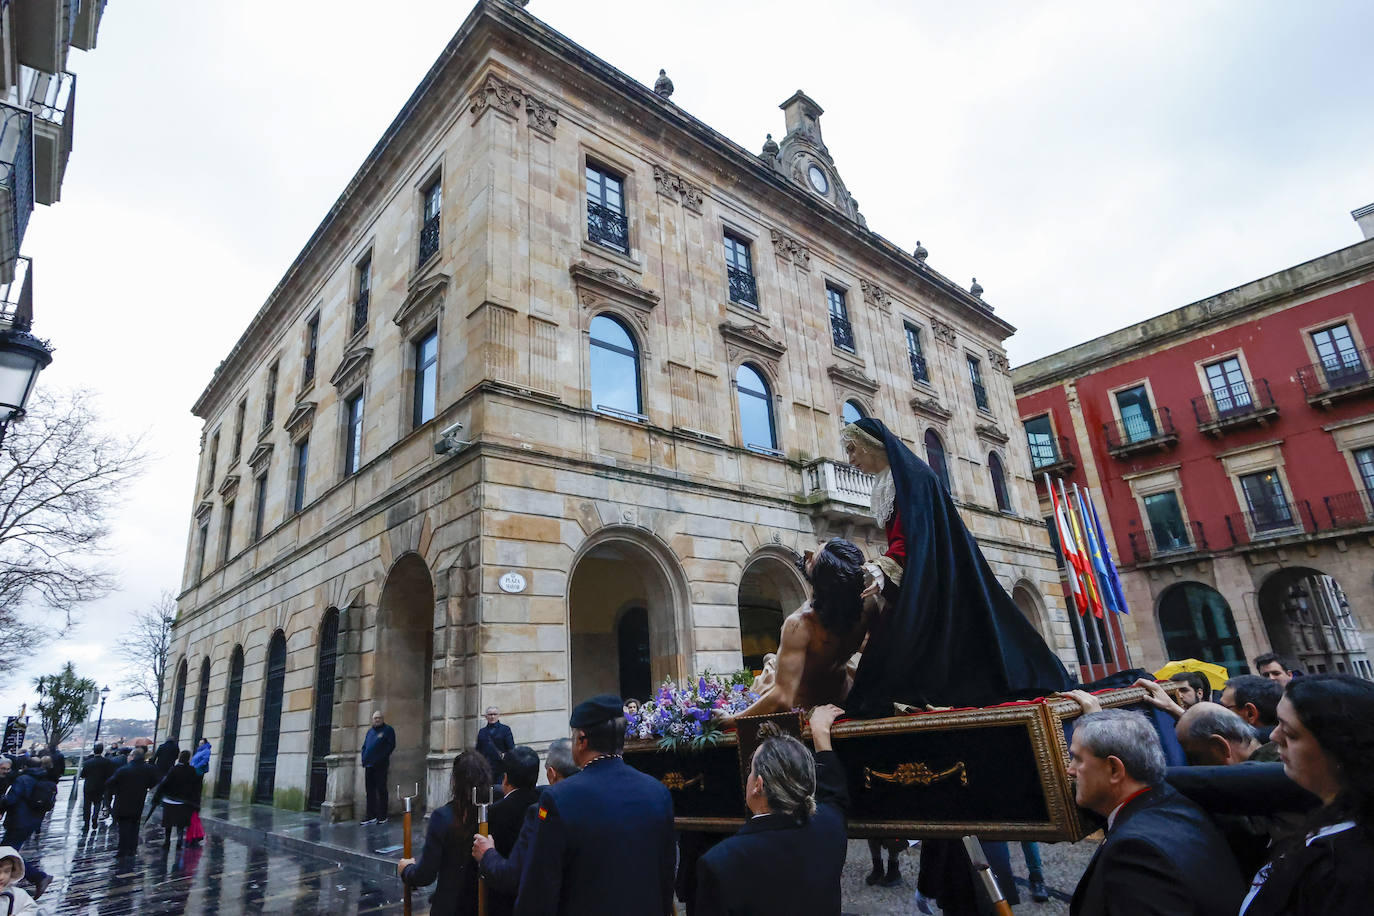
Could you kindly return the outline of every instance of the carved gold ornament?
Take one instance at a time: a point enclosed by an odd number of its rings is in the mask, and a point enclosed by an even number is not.
[[[661,778],[663,785],[672,791],[681,791],[695,786],[700,791],[704,791],[704,782],[701,773],[689,779],[681,773],[675,771],[671,771],[664,774]]]
[[[924,762],[902,763],[891,773],[880,772],[868,767],[864,769],[864,789],[873,789],[873,779],[905,787],[916,785],[927,786],[951,778],[957,774],[961,785],[967,786],[968,782],[966,764],[960,760],[947,769],[939,772],[932,771]]]

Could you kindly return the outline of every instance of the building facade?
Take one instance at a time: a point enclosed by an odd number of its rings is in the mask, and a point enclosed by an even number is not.
[[[73,143],[77,75],[69,70],[70,49],[93,50],[107,0],[27,0],[21,3],[0,3],[0,330],[29,328],[33,319],[32,287],[34,266],[31,259],[20,255],[29,220],[36,204],[50,205],[60,200],[62,183]]]
[[[1013,372],[1018,408],[1038,478],[1045,472],[1098,493],[1132,613],[1120,620],[1135,663],[1154,670],[1169,659],[1193,657],[1225,664],[1232,673],[1246,672],[1253,657],[1272,650],[1309,672],[1348,672],[1374,678],[1367,649],[1374,632],[1374,382],[1364,334],[1374,334],[1374,239],[1359,243],[1019,367]],[[1110,666],[1125,663],[1120,646],[1104,660]],[[1051,513],[1041,484],[1041,513]]]
[[[868,230],[821,139],[819,105],[799,91],[782,104],[785,137],[751,154],[676,107],[666,77],[651,90],[573,44],[514,4],[485,1],[477,5],[194,404],[204,437],[161,725],[185,746],[204,735],[216,745],[207,792],[350,817],[363,793],[358,751],[372,711],[380,708],[399,736],[391,781],[444,801],[452,754],[473,744],[483,708],[496,704],[519,741],[539,746],[566,734],[570,704],[600,690],[644,698],[662,679],[757,665],[806,591],[793,559],[822,538],[842,533],[874,552],[886,546],[868,513],[869,480],[838,458],[841,422],[861,414],[880,416],[940,469],[1003,583],[1067,662],[1073,653],[1053,555],[1038,516],[1002,343],[1014,330],[978,297]]]

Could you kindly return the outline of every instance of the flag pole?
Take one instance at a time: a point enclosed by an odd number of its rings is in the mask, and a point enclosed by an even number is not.
[[[1127,667],[1134,667],[1132,656],[1128,640],[1126,639],[1120,613],[1128,612],[1124,594],[1121,588],[1115,562],[1101,525],[1098,511],[1089,489],[1085,486],[1083,490],[1088,509],[1092,514],[1096,535],[1101,542],[1104,563],[1107,567],[1109,573],[1115,580],[1109,584],[1120,606],[1116,612],[1115,622],[1121,646],[1124,652]]]
[[[1117,671],[1125,670],[1118,650],[1124,645],[1124,639],[1114,624],[1115,613],[1113,606],[1116,602],[1114,596],[1109,600],[1103,600],[1103,607],[1106,635],[1111,648],[1115,666]],[[1084,530],[1084,536],[1090,541],[1090,546],[1097,541],[1097,534],[1092,525],[1093,520],[1089,515],[1088,500],[1085,495],[1087,491],[1074,483],[1073,488]],[[1110,583],[1103,581],[1104,577],[1098,574],[1098,567],[1094,564],[1093,573],[1097,581],[1099,593],[1106,598],[1110,593]],[[1097,543],[1097,551],[1105,570],[1105,558],[1101,556],[1101,545]]]
[[[1091,644],[1096,650],[1098,663],[1105,669],[1106,665],[1105,657],[1096,623],[1085,620],[1083,623],[1091,638]],[[1059,483],[1060,496],[1070,520],[1070,535],[1073,539],[1075,553],[1081,554],[1082,550],[1077,541],[1077,536],[1072,529],[1072,507],[1067,498],[1067,492],[1061,479]],[[1092,614],[1091,602],[1089,606],[1087,617]],[[1087,590],[1088,584],[1085,580],[1083,587]]]
[[[1090,648],[1072,596],[1075,589],[1071,581],[1070,589],[1065,602],[1071,625],[1071,629],[1075,636],[1075,656],[1079,659],[1079,650],[1081,646],[1080,670],[1080,681],[1082,672],[1081,666],[1092,664]],[[1076,575],[1073,564],[1069,561],[1066,547],[1060,525],[1061,517],[1050,475],[1046,473],[1044,477],[1047,492],[1051,499],[1056,534],[1056,538],[1060,544],[1060,553],[1064,560],[1065,570],[1071,579]]]

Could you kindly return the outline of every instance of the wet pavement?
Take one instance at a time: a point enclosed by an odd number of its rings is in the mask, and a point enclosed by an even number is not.
[[[153,822],[144,827],[137,857],[116,862],[117,829],[103,825],[82,834],[80,805],[67,803],[67,780],[59,789],[59,803],[40,832],[22,850],[31,863],[35,858],[55,878],[40,902],[43,914],[98,914],[102,916],[172,914],[373,914],[402,914],[401,883],[394,877],[384,877],[379,866],[400,856],[372,854],[378,863],[370,868],[338,855],[310,854],[206,821],[207,836],[202,848],[162,849],[160,828]],[[384,824],[364,839],[376,839],[381,847],[400,842],[400,827],[388,832]],[[429,911],[423,892],[416,892],[413,912],[418,915]]]

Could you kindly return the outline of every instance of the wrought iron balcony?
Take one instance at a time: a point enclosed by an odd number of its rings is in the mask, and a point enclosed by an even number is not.
[[[1374,391],[1374,377],[1371,373],[1370,350],[1364,349],[1343,351],[1321,361],[1298,369],[1297,374],[1299,382],[1309,403],[1325,407],[1338,400],[1364,395]]]
[[[36,203],[49,205],[60,200],[61,186],[72,147],[76,84],[76,75],[65,72],[55,74],[25,69],[24,76],[30,108],[35,113],[34,132],[34,182]]]
[[[814,512],[832,519],[846,521],[870,520],[871,494],[874,476],[843,462],[826,459],[819,459],[805,466],[803,476],[805,491],[805,501],[811,504]]]
[[[304,362],[303,382],[303,386],[308,386],[314,381],[316,373],[316,367],[317,353],[315,349],[311,349],[307,351]]]
[[[1315,533],[1321,530],[1309,500],[1292,502],[1279,502],[1227,515],[1225,521],[1232,544],[1236,546],[1274,538]]]
[[[838,316],[832,313],[830,317],[833,343],[835,347],[853,353],[856,349],[852,326],[849,320]]]
[[[1265,425],[1278,416],[1278,408],[1274,400],[1267,380],[1262,378],[1249,382],[1237,382],[1192,400],[1192,406],[1199,431],[1216,436],[1226,429],[1251,425]]]
[[[1158,533],[1151,527],[1146,527],[1140,531],[1130,532],[1129,537],[1134,558],[1137,563],[1149,560],[1191,553],[1210,549],[1202,521],[1193,521],[1191,537],[1187,529],[1183,529],[1170,533]]]
[[[727,268],[730,301],[758,309],[758,300],[756,278],[747,271],[732,266]]]
[[[33,164],[33,116],[30,111],[0,102],[0,282],[9,283],[15,278],[15,264],[34,205]]]
[[[1356,527],[1374,524],[1374,490],[1358,490],[1350,492],[1323,497],[1323,508],[1326,519],[1332,529]]]
[[[623,253],[629,253],[628,222],[626,214],[591,201],[587,201],[588,229],[589,241],[612,248]]]
[[[24,328],[30,326],[32,319],[32,270],[31,259],[26,257],[18,257],[13,267],[14,275],[11,281],[0,286],[0,324],[7,327]]]
[[[976,405],[979,410],[986,412],[990,412],[990,407],[985,386],[981,382],[975,381],[971,381],[972,388]]]
[[[1128,419],[1103,424],[1104,431],[1109,453],[1118,458],[1123,458],[1136,453],[1169,448],[1178,443],[1178,435],[1168,408],[1160,408],[1144,414],[1133,416]]]
[[[929,376],[927,363],[923,355],[914,351],[908,350],[908,354],[913,380],[920,382],[929,382]]]
[[[367,327],[368,322],[370,295],[370,290],[362,289],[353,303],[353,313],[352,334],[356,335]]]
[[[1053,476],[1063,476],[1073,471],[1076,466],[1076,458],[1069,446],[1069,440],[1064,436],[1056,436],[1050,441],[1028,442],[1033,470],[1038,473],[1047,473]]]
[[[419,241],[418,264],[423,265],[438,252],[440,235],[440,215],[436,214],[426,220],[422,226]]]

